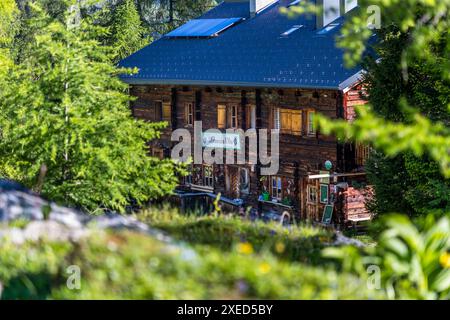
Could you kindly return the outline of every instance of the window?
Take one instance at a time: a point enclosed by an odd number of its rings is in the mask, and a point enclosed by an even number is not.
[[[356,146],[356,164],[359,166],[364,166],[366,163],[370,155],[371,151],[371,147],[360,143],[357,143]]]
[[[162,120],[167,122],[171,123],[172,115],[171,116],[172,111],[171,104],[169,103],[163,103],[162,106]]]
[[[231,128],[236,129],[238,128],[239,121],[238,120],[238,106],[236,105],[227,106],[223,105],[218,105],[217,109],[218,115],[218,128],[221,129]]]
[[[282,134],[302,135],[302,112],[299,110],[286,109],[280,108],[276,108],[274,114],[274,129],[280,130]]]
[[[164,159],[164,150],[160,148],[152,148],[151,150],[151,154],[152,156],[161,160]]]
[[[245,194],[249,194],[250,192],[250,181],[249,170],[244,168],[241,168],[240,171],[240,189],[241,193]]]
[[[271,188],[272,193],[271,194],[273,199],[280,200],[282,200],[282,178],[280,177],[272,177],[272,181]]]
[[[225,129],[226,127],[226,106],[224,105],[218,105],[218,128],[221,129]]]
[[[192,174],[193,170],[192,165],[190,165],[187,170],[188,170],[188,175],[183,178],[184,184],[187,185],[191,185],[193,181],[193,177]]]
[[[153,121],[161,121],[162,119],[162,103],[161,101],[158,101],[154,102],[154,112],[155,110],[154,117]]]
[[[214,176],[213,167],[214,166],[206,165],[203,168],[203,185],[207,187],[213,187],[214,185],[214,179],[213,174]]]
[[[302,28],[304,26],[302,25],[294,25],[293,27],[286,31],[281,34],[282,37],[286,37],[298,30]]]
[[[280,114],[280,110],[282,109],[278,108],[274,110],[274,129],[277,130],[281,130]]]
[[[192,126],[194,123],[194,107],[193,103],[186,103],[185,106],[185,115],[186,125],[188,125]]]
[[[314,122],[316,113],[314,110],[311,110],[307,111],[307,131],[308,135],[314,135],[316,134],[316,130]]]
[[[318,200],[318,190],[316,186],[310,186],[312,185],[308,186],[308,190],[307,195],[308,203],[311,204],[317,204]]]
[[[249,106],[247,110],[247,128],[250,129],[256,129],[256,106]]]
[[[229,114],[228,127],[231,128],[237,129],[238,127],[238,109],[237,105],[233,105],[229,107]]]

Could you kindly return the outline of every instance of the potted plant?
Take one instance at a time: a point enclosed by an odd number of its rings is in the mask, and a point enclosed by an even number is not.
[[[286,206],[291,206],[292,204],[292,203],[291,199],[286,197],[286,199],[285,197],[282,201],[282,204]]]
[[[261,185],[262,183],[263,191],[261,197],[263,201],[270,201],[270,194],[267,189],[266,183],[267,177],[261,177],[260,179]]]

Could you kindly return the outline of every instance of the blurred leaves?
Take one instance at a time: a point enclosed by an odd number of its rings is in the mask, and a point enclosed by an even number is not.
[[[378,43],[387,40],[377,36],[388,34],[384,31],[396,26],[400,33],[407,35],[408,40],[402,48],[402,59],[397,65],[403,77],[403,81],[407,82],[409,77],[408,66],[413,63],[427,65],[429,70],[433,69],[438,70],[444,86],[448,86],[450,78],[450,42],[449,27],[450,0],[435,1],[431,0],[360,0],[358,9],[351,12],[348,16],[340,35],[336,40],[338,46],[344,50],[346,63],[349,68],[361,63],[367,54],[377,48],[370,39],[375,34],[378,38]],[[402,152],[409,151],[419,157],[426,153],[439,164],[441,170],[446,177],[450,177],[450,136],[447,122],[431,121],[426,115],[419,113],[421,105],[409,105],[407,100],[400,97],[395,103],[411,110],[409,121],[400,123],[383,119],[366,107],[358,109],[359,118],[351,124],[343,121],[329,120],[323,117],[316,118],[322,131],[327,134],[335,133],[342,139],[356,140],[360,142],[373,144],[375,148],[390,156],[394,156]],[[298,6],[283,10],[291,15],[315,12],[322,10],[302,1]],[[380,10],[381,18],[381,30],[371,30],[368,26],[370,22],[369,16],[373,13],[370,9],[375,7]],[[447,104],[447,112],[450,112],[450,104]],[[383,86],[383,82],[377,85]]]
[[[354,140],[359,142],[373,145],[376,149],[381,150],[387,155],[392,157],[407,151],[411,151],[415,156],[420,157],[427,153],[439,164],[442,171],[446,177],[450,178],[450,129],[446,124],[432,121],[426,117],[417,113],[413,117],[412,121],[408,124],[392,122],[379,117],[370,110],[370,105],[367,105],[357,108],[358,115],[356,120],[350,124],[346,121],[342,120],[335,120],[331,121],[323,116],[317,116],[316,121],[321,130],[325,134],[337,134],[341,139]]]
[[[208,245],[195,245],[194,250],[184,244],[175,246],[163,243],[149,236],[122,231],[108,233],[94,231],[92,236],[80,242],[59,244],[42,241],[38,243],[28,243],[18,247],[6,241],[0,242],[0,282],[4,284],[3,299],[199,299],[380,299],[384,297],[382,292],[371,291],[366,286],[364,280],[345,272],[338,272],[326,267],[312,267],[298,261],[287,263],[265,250],[250,252],[251,244],[232,239],[232,246],[227,250]],[[69,290],[66,285],[68,266],[78,266],[81,271],[81,290]],[[223,233],[215,233],[213,241],[228,241]],[[253,223],[241,221],[250,229]],[[226,219],[218,219],[217,224],[226,223]],[[244,254],[239,251],[245,247]]]
[[[436,221],[432,216],[427,217],[427,222],[418,227],[405,216],[397,215],[384,219],[385,231],[382,232],[376,247],[366,248],[362,253],[351,247],[347,248],[325,249],[324,255],[330,258],[337,259],[343,263],[344,270],[348,271],[352,270],[367,279],[369,275],[365,269],[371,265],[376,265],[380,268],[383,289],[390,299],[448,299],[450,295],[450,273],[447,264],[447,259],[450,249],[450,219],[448,215]]]

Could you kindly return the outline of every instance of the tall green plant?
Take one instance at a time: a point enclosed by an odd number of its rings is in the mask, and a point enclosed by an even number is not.
[[[450,299],[450,220],[447,216],[437,221],[431,216],[419,223],[420,229],[404,216],[394,216],[385,220],[385,231],[381,234],[377,247],[366,248],[361,255],[357,249],[352,247],[340,248],[329,248],[323,251],[326,257],[342,260],[345,270],[356,272],[369,282],[375,276],[367,271],[378,269],[380,273],[374,275],[379,276],[379,281],[380,287],[374,289],[381,290],[391,299]]]
[[[40,26],[28,48],[28,54],[23,63],[14,67],[7,83],[0,89],[0,125],[2,132],[0,143],[0,167],[10,178],[17,180],[50,198],[94,212],[107,208],[122,211],[131,203],[143,203],[153,198],[170,193],[177,183],[177,167],[171,162],[148,157],[146,143],[159,135],[158,131],[165,124],[152,124],[133,119],[128,107],[129,99],[126,85],[121,82],[117,75],[131,70],[119,70],[109,62],[109,48],[101,46],[95,36],[101,30],[82,20],[77,25],[67,11],[64,20],[55,20],[38,4],[32,3],[33,17],[28,23],[32,26]]]

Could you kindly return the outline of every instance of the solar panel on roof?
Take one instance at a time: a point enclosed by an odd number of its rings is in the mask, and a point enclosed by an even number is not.
[[[188,22],[182,26],[171,32],[166,35],[166,37],[210,37],[215,36],[229,28],[238,22],[242,20],[242,18],[228,18],[224,19],[198,19],[192,20]]]

